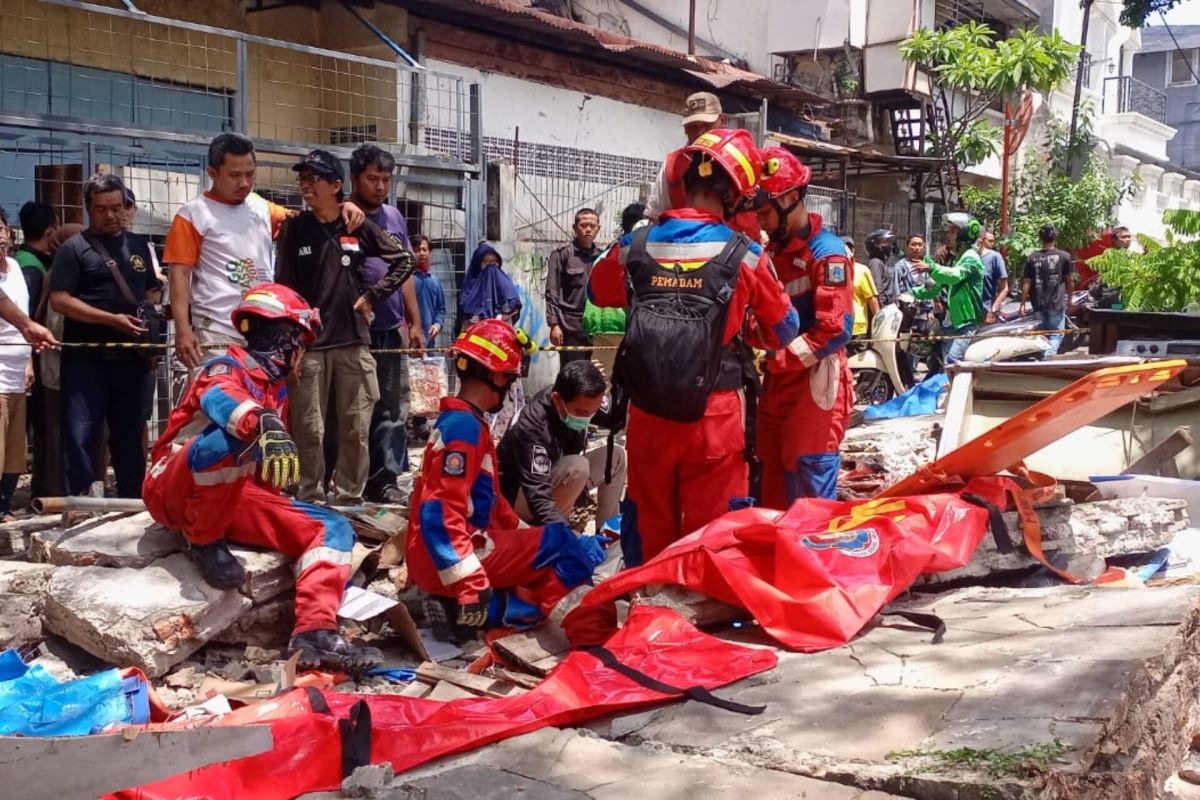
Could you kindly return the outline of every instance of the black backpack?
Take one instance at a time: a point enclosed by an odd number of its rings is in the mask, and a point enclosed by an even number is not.
[[[731,238],[720,254],[697,269],[684,272],[677,263],[672,271],[648,255],[645,248],[652,225],[635,230],[626,263],[627,292],[629,304],[626,332],[615,361],[614,382],[634,405],[650,414],[685,423],[702,419],[711,393],[732,379],[733,386],[742,386],[739,354],[723,342],[726,321],[741,262],[749,247],[749,240],[740,233]]]

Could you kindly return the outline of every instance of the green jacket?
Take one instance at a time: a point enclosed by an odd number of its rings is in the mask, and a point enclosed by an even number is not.
[[[600,334],[624,334],[626,329],[626,313],[624,308],[601,308],[587,300],[583,317],[584,332],[589,336]]]
[[[935,299],[943,287],[948,290],[948,309],[952,327],[959,328],[968,325],[977,325],[983,322],[985,314],[982,298],[984,267],[978,252],[972,247],[962,251],[953,266],[932,265],[929,274],[937,286],[929,288],[920,287],[914,290],[914,296],[920,299]]]

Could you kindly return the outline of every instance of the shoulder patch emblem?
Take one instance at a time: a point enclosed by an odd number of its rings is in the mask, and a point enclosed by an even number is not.
[[[448,450],[443,457],[443,474],[452,477],[460,477],[464,476],[466,471],[467,455],[465,451]]]
[[[232,367],[227,362],[219,362],[209,367],[206,371],[206,374],[211,377],[232,374]]]
[[[826,263],[824,279],[825,286],[845,286],[847,283],[847,269],[845,263],[838,261],[830,261]]]
[[[551,462],[546,449],[544,446],[535,444],[532,448],[531,470],[534,475],[541,476],[549,476],[551,471]]]
[[[147,268],[144,259],[138,255],[133,255],[130,261],[131,265],[136,272],[145,272]]]

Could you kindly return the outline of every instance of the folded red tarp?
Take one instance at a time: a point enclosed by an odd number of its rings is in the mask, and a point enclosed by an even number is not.
[[[679,585],[748,611],[771,636],[788,649],[810,652],[839,646],[850,640],[888,603],[908,588],[921,573],[943,571],[965,565],[989,527],[988,509],[964,499],[964,495],[978,497],[1002,509],[1005,505],[1005,488],[1014,485],[1002,477],[974,478],[961,493],[850,501],[800,500],[786,512],[754,508],[729,513],[670,546],[645,565],[621,572],[595,587],[564,620],[564,628],[575,645],[589,645],[607,638],[615,625],[615,599],[647,585]]]
[[[446,702],[387,695],[360,695],[321,691],[329,712],[313,711],[310,695],[301,689],[233,712],[212,725],[271,723],[275,746],[269,753],[211,766],[111,796],[110,800],[186,798],[222,800],[226,798],[280,799],[339,787],[342,777],[342,748],[339,721],[344,729],[352,708],[361,700],[369,710],[371,723],[370,763],[391,763],[398,773],[441,756],[463,751],[548,726],[568,725],[615,712],[676,699],[681,695],[657,691],[603,665],[594,654],[575,650],[533,691],[501,699],[465,699]],[[626,624],[604,645],[622,665],[673,687],[711,689],[774,668],[778,657],[771,651],[744,647],[704,634],[669,609],[644,606],[633,609]]]

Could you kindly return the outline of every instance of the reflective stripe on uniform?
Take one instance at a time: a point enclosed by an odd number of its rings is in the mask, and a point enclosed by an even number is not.
[[[239,424],[246,414],[259,407],[258,403],[252,399],[246,399],[237,406],[230,415],[227,423],[225,427],[226,432],[233,436],[237,436]]]
[[[490,453],[484,455],[480,465],[480,470],[490,475],[494,475],[494,465]]]
[[[449,586],[469,576],[482,569],[481,561],[473,551],[460,561],[444,569],[438,570],[438,575],[443,585]]]
[[[806,275],[787,281],[784,287],[785,292],[790,296],[800,295],[809,292],[812,284],[810,276]]]
[[[296,577],[301,576],[306,570],[320,562],[325,562],[340,566],[344,565],[349,566],[352,562],[352,555],[351,551],[324,546],[318,546],[305,551],[295,565],[294,570]]]
[[[225,467],[213,470],[206,470],[193,473],[193,480],[197,486],[210,486],[230,483],[253,474],[257,465],[255,461],[237,466]]]
[[[788,346],[787,350],[798,357],[806,367],[811,367],[817,363],[818,359],[803,336],[797,336]]]

